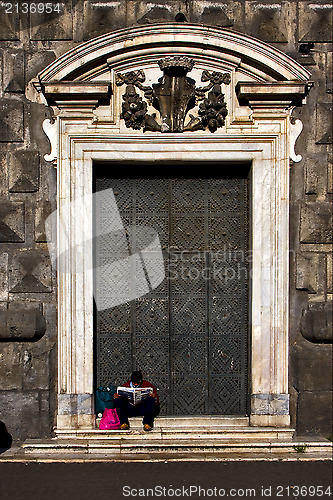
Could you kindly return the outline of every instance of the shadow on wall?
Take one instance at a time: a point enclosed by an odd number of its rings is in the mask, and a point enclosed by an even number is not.
[[[12,442],[12,437],[8,432],[5,424],[1,421],[0,422],[0,454],[10,448],[11,448]]]

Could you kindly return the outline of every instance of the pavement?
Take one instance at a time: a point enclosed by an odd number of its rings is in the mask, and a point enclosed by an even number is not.
[[[322,498],[327,500],[332,498],[332,464],[330,460],[309,460],[297,456],[290,460],[276,459],[272,461],[253,456],[247,460],[240,460],[235,457],[231,460],[216,459],[215,461],[205,460],[170,460],[166,457],[159,461],[103,461],[73,462],[66,460],[51,463],[44,460],[35,462],[0,461],[0,500],[118,500],[142,498],[154,499],[187,498],[195,499],[220,498],[278,498],[291,499]]]
[[[292,498],[296,499],[317,498],[332,500],[332,444],[323,438],[297,437],[297,441],[292,441],[284,452],[266,448],[261,451],[250,446],[241,448],[235,453],[227,449],[192,453],[191,452],[135,453],[111,453],[107,450],[96,453],[58,449],[28,452],[17,442],[12,448],[0,453],[0,500],[118,500],[142,498],[151,499],[189,498],[200,500],[204,498]]]

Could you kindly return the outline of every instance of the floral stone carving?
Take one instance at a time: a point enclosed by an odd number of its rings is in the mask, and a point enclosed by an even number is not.
[[[200,104],[198,113],[201,117],[201,121],[203,126],[208,128],[211,132],[215,132],[218,128],[223,126],[225,122],[225,118],[228,113],[220,85],[214,85],[214,86],[211,92],[209,92],[208,97]]]
[[[161,59],[158,63],[163,75],[158,82],[151,87],[142,85],[145,81],[145,75],[143,71],[132,71],[124,74],[118,73],[116,77],[117,86],[127,85],[123,98],[121,118],[125,120],[126,127],[144,131],[179,132],[209,129],[212,133],[223,126],[228,112],[221,85],[230,83],[230,75],[226,73],[203,71],[201,79],[202,82],[210,82],[204,87],[196,87],[196,81],[186,75],[195,65],[193,60],[185,56],[177,56]],[[189,114],[190,120],[185,124],[186,117],[190,110],[200,103],[197,116]],[[148,114],[148,104],[152,105],[159,112],[160,118],[156,119],[156,113]],[[143,97],[137,92],[136,87],[143,92]]]
[[[121,118],[125,120],[126,127],[139,130],[144,126],[147,113],[147,104],[136,91],[134,85],[129,85],[126,87],[126,91],[123,97],[122,109]]]

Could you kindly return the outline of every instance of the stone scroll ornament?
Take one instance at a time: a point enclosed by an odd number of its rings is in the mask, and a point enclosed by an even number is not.
[[[126,90],[123,96],[121,119],[123,119],[127,128],[146,131],[175,132],[202,130],[208,129],[212,133],[223,126],[228,112],[221,84],[230,84],[230,74],[204,70],[201,78],[201,82],[209,82],[206,86],[196,88],[196,81],[186,75],[194,67],[194,60],[184,56],[177,56],[173,57],[167,57],[158,61],[159,66],[164,75],[152,87],[143,85],[145,81],[145,74],[142,70],[116,74],[116,86],[126,85]],[[155,108],[161,115],[158,119],[156,113],[148,114],[148,104]],[[197,116],[188,112],[199,104]],[[144,98],[136,90],[142,90]],[[184,124],[188,113],[190,119]]]

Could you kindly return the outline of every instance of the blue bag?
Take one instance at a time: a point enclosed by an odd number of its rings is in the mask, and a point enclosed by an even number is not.
[[[115,408],[113,396],[117,389],[117,387],[113,385],[108,385],[110,386],[101,386],[97,388],[96,393],[96,413],[103,413],[106,408],[109,409]]]

